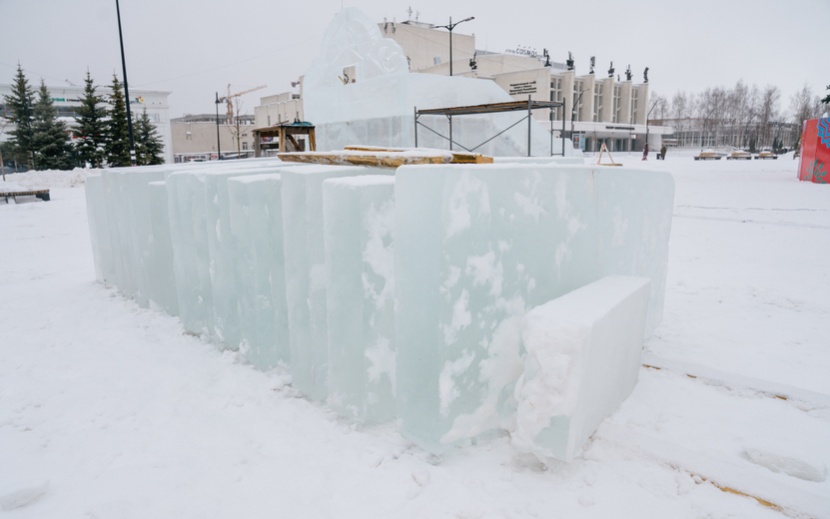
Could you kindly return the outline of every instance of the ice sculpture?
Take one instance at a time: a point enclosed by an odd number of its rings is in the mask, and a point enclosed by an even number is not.
[[[322,181],[332,178],[371,174],[392,174],[393,170],[359,167],[302,165],[282,171],[282,203],[285,261],[286,291],[288,311],[292,382],[295,387],[314,400],[323,400],[327,397],[328,347],[326,301],[326,289],[327,285],[324,246]]]
[[[395,417],[394,288],[393,229],[394,225],[394,177],[373,175],[328,180],[323,183],[323,212],[326,274],[328,282],[327,295],[328,350],[329,358],[329,405],[340,414],[360,422],[381,422]]]
[[[411,147],[415,145],[414,130],[414,110],[515,101],[510,95],[492,81],[480,79],[409,73],[405,53],[395,41],[383,37],[376,23],[355,8],[345,8],[335,16],[328,28],[319,53],[306,71],[303,90],[305,118],[316,125],[318,150],[331,150],[354,144],[368,144],[391,147]],[[520,120],[524,115],[504,114],[459,117],[453,118],[454,140],[469,148],[479,145]],[[474,151],[496,156],[527,155],[527,124],[521,124]],[[533,155],[551,155],[550,127],[534,120],[531,134]],[[420,131],[418,147],[448,149],[448,142],[428,131]],[[424,116],[423,121],[444,134],[448,134],[446,118],[442,116]],[[553,144],[553,153],[561,153],[561,142],[557,137]],[[566,151],[569,155],[577,154],[567,140]]]
[[[637,381],[650,290],[648,278],[609,276],[530,310],[523,320],[522,339],[526,352],[523,372],[516,386],[516,397],[518,402],[516,427],[511,436],[511,442],[521,450],[533,453],[543,459],[552,458],[570,461],[605,417],[611,414],[632,391]]]
[[[397,303],[396,326],[398,410],[404,433],[427,449],[438,453],[462,440],[472,439],[490,430],[505,429],[515,410],[512,388],[521,371],[521,319],[527,310],[612,273],[650,277],[653,283],[648,332],[655,326],[661,312],[674,183],[668,174],[587,167],[504,164],[488,166],[406,166],[398,169],[396,180],[395,266]]]

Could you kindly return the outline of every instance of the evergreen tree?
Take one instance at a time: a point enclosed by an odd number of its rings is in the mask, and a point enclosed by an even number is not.
[[[7,118],[15,125],[15,129],[10,132],[12,145],[16,162],[33,165],[33,147],[32,143],[34,112],[34,102],[35,94],[23,72],[22,67],[18,64],[17,73],[11,91],[11,95],[4,96],[6,107]]]
[[[152,165],[163,164],[164,161],[162,156],[163,150],[163,144],[160,137],[157,132],[156,128],[149,118],[145,109],[139,118],[136,123],[136,132],[135,145],[138,165]]]
[[[109,105],[106,137],[105,154],[108,165],[116,167],[131,166],[130,153],[129,132],[125,100],[121,84],[116,75],[113,75]]]
[[[34,116],[32,127],[32,142],[34,153],[34,167],[39,170],[48,169],[71,169],[73,165],[73,151],[70,143],[66,124],[57,118],[57,113],[49,92],[42,79],[38,95],[38,99],[33,108]]]
[[[828,85],[827,87],[828,95],[820,101],[824,104],[830,104],[830,85]]]
[[[84,95],[78,100],[82,103],[76,110],[77,115],[75,119],[77,126],[76,133],[78,140],[76,147],[78,158],[81,164],[88,164],[95,169],[103,166],[104,154],[107,133],[106,110],[102,104],[105,98],[96,94],[96,88],[88,71],[85,82]]]

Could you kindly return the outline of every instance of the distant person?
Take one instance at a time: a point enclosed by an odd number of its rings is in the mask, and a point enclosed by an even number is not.
[[[646,161],[648,156],[649,150],[648,144],[646,143],[643,150],[643,155],[642,160],[645,161]]]
[[[661,149],[660,150],[660,159],[665,160],[666,156],[667,149],[666,145],[662,145]]]

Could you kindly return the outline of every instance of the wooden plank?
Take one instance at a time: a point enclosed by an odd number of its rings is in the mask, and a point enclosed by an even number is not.
[[[356,165],[376,167],[396,168],[405,165],[432,164],[443,164],[450,163],[452,157],[448,155],[438,155],[366,152],[350,151],[340,152],[289,152],[276,154],[280,159],[285,161],[331,165]]]
[[[485,155],[474,153],[454,151],[435,150],[436,153],[451,153],[453,157],[450,163],[459,164],[490,164],[494,162],[494,158]],[[353,151],[378,152],[401,153],[413,151],[424,152],[429,152],[429,149],[417,148],[392,148],[358,145],[344,146],[344,150]]]

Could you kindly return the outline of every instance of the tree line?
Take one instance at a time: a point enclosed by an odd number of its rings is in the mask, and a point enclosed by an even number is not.
[[[0,157],[6,156],[6,161],[38,170],[51,169],[67,170],[77,167],[131,166],[129,131],[125,98],[121,83],[114,73],[108,95],[99,95],[89,72],[87,72],[83,94],[78,99],[80,106],[75,107],[74,125],[71,129],[59,116],[43,79],[37,92],[31,87],[22,68],[19,64],[10,95],[4,95],[5,107],[3,117],[14,125],[8,141],[0,144]],[[135,118],[133,136],[137,165],[163,164],[163,142],[145,110]]]
[[[682,145],[732,146],[754,150],[761,147],[779,148],[787,144],[791,146],[799,146],[803,121],[819,117],[830,108],[830,93],[823,100],[819,95],[815,95],[807,84],[789,99],[789,107],[782,108],[781,92],[778,87],[769,85],[765,87],[750,86],[739,80],[733,88],[716,87],[708,88],[702,93],[677,92],[670,99],[655,93],[651,100],[652,119],[674,127]]]

